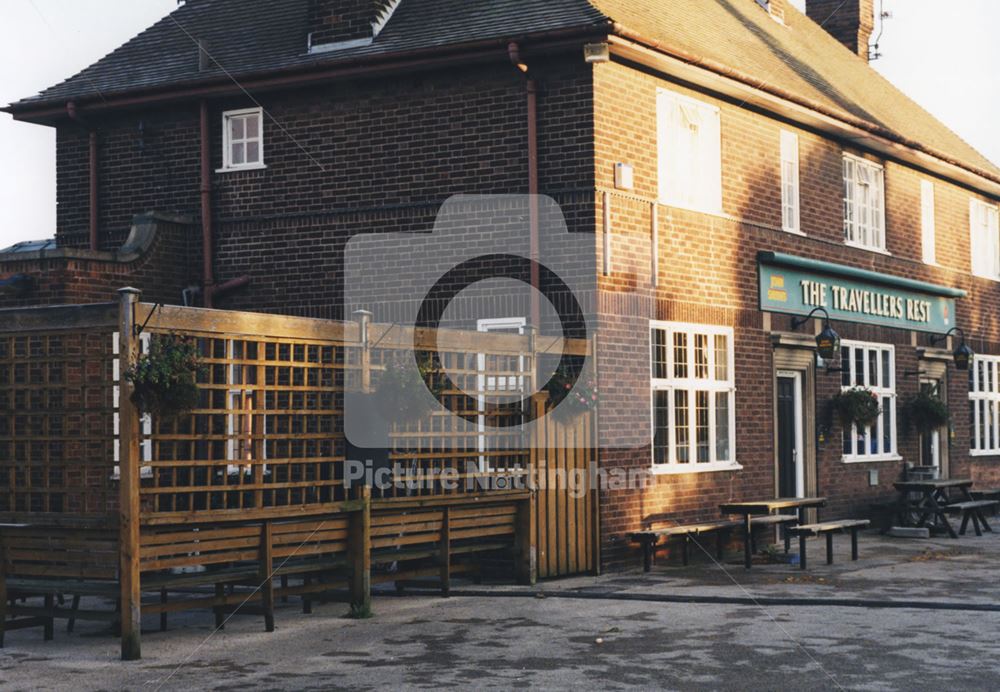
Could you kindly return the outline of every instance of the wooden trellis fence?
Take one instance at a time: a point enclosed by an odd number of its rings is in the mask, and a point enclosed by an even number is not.
[[[542,577],[595,568],[596,493],[564,502],[556,489],[533,493],[535,465],[575,468],[592,463],[591,422],[540,425],[530,434],[495,424],[495,416],[538,416],[545,406],[536,398],[533,412],[485,407],[483,396],[499,382],[529,392],[537,354],[552,350],[558,340],[515,335],[413,330],[400,327],[150,305],[126,288],[120,304],[5,311],[0,322],[0,644],[5,629],[41,625],[51,638],[53,617],[104,619],[121,624],[123,659],[138,658],[141,615],[158,613],[165,628],[167,613],[195,607],[212,608],[220,625],[227,613],[249,600],[271,630],[275,596],[300,595],[307,610],[314,599],[343,590],[355,609],[368,609],[371,581],[438,575],[446,592],[451,574],[477,569],[479,555],[512,556],[519,580],[533,581],[539,556]],[[390,448],[394,482],[388,489],[348,488],[345,479],[344,392],[370,387],[394,352],[436,349],[455,387],[439,395],[452,411],[464,412],[465,426],[445,412],[393,429]],[[139,416],[122,375],[148,342],[167,334],[194,339],[204,366],[197,409],[169,421]],[[117,603],[114,613],[80,608],[80,598],[98,595]],[[446,469],[461,481],[451,486],[434,481]],[[42,605],[18,605],[13,595],[42,598]],[[553,444],[561,434],[559,452],[539,451],[539,444]],[[568,342],[566,349],[584,355],[587,343]],[[72,605],[58,606],[55,597],[72,595]],[[462,482],[474,466],[476,483]]]

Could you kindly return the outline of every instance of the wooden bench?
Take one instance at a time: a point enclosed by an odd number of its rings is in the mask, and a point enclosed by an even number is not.
[[[722,558],[725,535],[731,530],[740,526],[740,521],[721,520],[696,524],[672,526],[660,529],[653,529],[629,533],[628,538],[631,542],[640,544],[643,551],[643,561],[644,571],[649,572],[654,562],[656,546],[661,540],[679,536],[683,538],[682,543],[682,561],[685,566],[689,564],[689,544],[694,536],[711,533],[716,533],[716,554],[718,559]]]
[[[981,536],[983,528],[990,533],[992,530],[985,518],[984,510],[994,511],[999,501],[995,500],[974,500],[947,504],[944,509],[948,513],[956,514],[961,513],[962,517],[962,523],[958,535],[965,535],[970,518],[977,536]]]
[[[682,562],[686,567],[689,563],[689,544],[694,536],[711,533],[716,533],[716,558],[721,560],[723,556],[724,539],[730,530],[743,526],[743,522],[736,520],[720,520],[688,525],[677,525],[660,529],[652,529],[627,533],[629,541],[642,545],[644,571],[649,572],[654,562],[656,547],[662,539],[668,539],[672,537],[683,537],[682,546]],[[794,515],[775,514],[756,516],[751,519],[751,528],[763,526],[787,526],[798,522],[798,517]],[[785,551],[788,552],[790,538],[785,533]],[[751,535],[752,552],[756,552],[756,543]]]
[[[787,529],[787,533],[799,536],[800,556],[800,569],[805,570],[807,566],[806,547],[806,539],[810,536],[816,536],[825,535],[826,541],[827,564],[833,564],[833,533],[851,532],[852,560],[856,561],[858,557],[858,546],[857,535],[860,530],[871,525],[869,520],[848,519],[795,526]]]
[[[1000,505],[1000,488],[987,488],[985,489],[971,490],[970,495],[973,500],[980,501],[993,501]],[[997,506],[994,506],[992,514],[996,516]]]

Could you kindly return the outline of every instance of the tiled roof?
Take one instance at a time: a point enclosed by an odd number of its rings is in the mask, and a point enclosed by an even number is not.
[[[178,85],[224,75],[218,67],[201,73],[195,39],[207,42],[208,52],[233,76],[280,69],[329,64],[345,58],[352,59],[579,27],[603,27],[612,21],[662,46],[705,58],[760,80],[760,84],[791,94],[844,118],[859,119],[969,166],[1000,177],[1000,169],[797,10],[788,7],[784,26],[773,20],[754,0],[403,0],[377,40],[370,46],[314,55],[306,54],[306,0],[189,0],[185,5],[83,72],[16,105],[22,107],[144,88]]]
[[[371,46],[311,55],[307,53],[307,0],[191,0],[83,72],[15,105],[67,100],[184,83],[226,76],[222,70],[236,77],[261,71],[329,64],[339,59],[379,55],[562,29],[607,24],[605,17],[585,0],[403,0],[375,42]],[[199,72],[199,53],[195,41],[205,41],[209,55],[219,64]]]
[[[833,112],[852,116],[895,133],[972,166],[1000,176],[1000,169],[878,73],[863,60],[830,36],[824,29],[786,2],[784,25],[778,23],[753,0],[590,0],[605,14],[628,29],[670,47],[708,59],[752,76],[761,82],[820,105]]]

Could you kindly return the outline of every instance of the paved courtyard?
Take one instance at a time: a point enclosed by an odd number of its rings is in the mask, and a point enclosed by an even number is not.
[[[213,636],[210,613],[174,615],[169,633],[146,632],[143,661],[126,665],[117,659],[117,642],[96,624],[80,623],[72,636],[58,623],[56,641],[43,644],[39,629],[10,633],[0,656],[0,689],[96,690],[101,689],[393,689],[397,688],[692,689],[772,690],[777,689],[935,690],[1000,689],[1000,588],[1000,535],[926,540],[891,539],[869,534],[862,537],[862,560],[850,563],[846,538],[839,541],[836,565],[823,565],[821,543],[812,543],[807,573],[785,564],[758,565],[749,573],[734,564],[658,565],[652,573],[633,572],[544,583],[536,588],[460,586],[451,599],[412,594],[375,598],[375,619],[358,621],[340,617],[346,608],[338,604],[319,605],[311,616],[300,614],[297,602],[285,605],[277,614],[278,631],[266,635],[257,616],[238,617]]]

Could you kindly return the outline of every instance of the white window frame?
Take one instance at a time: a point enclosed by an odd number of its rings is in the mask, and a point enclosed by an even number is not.
[[[780,178],[781,190],[782,226],[784,231],[795,234],[802,235],[800,213],[801,204],[800,191],[800,172],[799,139],[797,134],[783,129],[780,133],[780,160],[781,174]]]
[[[969,376],[970,426],[970,456],[993,456],[1000,455],[1000,380],[1000,356],[987,356],[977,355],[972,358]],[[983,418],[992,418],[991,423]]]
[[[922,260],[925,264],[936,265],[936,225],[935,216],[936,212],[934,183],[929,180],[921,180],[921,227],[922,249]]]
[[[266,168],[265,161],[264,119],[262,107],[227,111],[222,114],[223,136],[223,167],[216,172],[257,170]],[[258,136],[254,138],[245,136],[237,141],[245,143],[257,141],[259,149],[259,156],[257,161],[248,163],[236,164],[232,163],[232,147],[235,142],[232,133],[232,122],[237,119],[245,119],[251,116],[256,116],[258,120]]]
[[[852,441],[851,452],[842,454],[842,460],[846,463],[863,463],[887,461],[898,461],[902,459],[898,452],[898,432],[896,365],[894,346],[890,344],[844,340],[841,344],[842,354],[844,349],[848,350],[849,357],[842,356],[842,391],[857,387],[863,387],[878,395],[880,405],[883,409],[877,422],[864,430],[864,453],[858,455],[856,443],[859,432],[854,424],[842,434],[849,435]],[[870,382],[870,373],[859,382],[854,354],[857,349],[864,349],[863,362],[867,372],[869,360],[868,355],[871,351],[877,352],[875,382]],[[885,398],[889,398],[889,412],[891,421],[890,434],[890,452],[884,452],[882,430],[885,420],[886,410],[883,402]],[[882,355],[885,351],[889,353],[889,384],[887,388],[883,383],[884,367]],[[879,451],[871,453],[871,446],[873,429],[877,432],[876,439]],[[848,384],[844,384],[843,379],[848,379]]]
[[[523,394],[525,390],[525,361],[523,355],[518,358],[518,369],[521,374],[514,376],[503,376],[499,378],[507,382],[499,382],[496,376],[488,376],[486,372],[487,364],[487,354],[480,352],[477,356],[477,390],[478,410],[482,412],[486,409],[486,391],[517,392]],[[518,335],[523,335],[527,324],[526,317],[507,317],[503,318],[484,318],[477,320],[477,331],[482,333],[495,332],[508,332],[515,330]],[[486,431],[486,415],[479,413],[477,417],[479,468],[480,472],[492,472],[500,470],[491,463],[487,454],[488,438]]]
[[[720,108],[665,89],[657,89],[657,125],[659,196],[662,204],[717,215],[722,215],[722,169]],[[681,137],[681,128],[685,123],[689,130],[685,138]]]
[[[650,321],[649,338],[651,453],[650,460],[654,474],[681,474],[739,470],[743,467],[736,460],[736,389],[735,385],[734,332],[733,327],[658,321]],[[709,392],[708,403],[709,437],[708,442],[709,462],[697,462],[696,417],[694,411],[695,392]],[[676,419],[674,391],[688,391],[688,461],[678,463],[674,423]],[[656,463],[655,435],[656,431],[656,393],[669,392],[668,403],[669,437],[667,463]],[[716,461],[716,397],[717,393],[728,393],[729,399],[728,439],[730,460]],[[687,333],[687,378],[674,378],[674,361],[673,338],[674,333]],[[653,330],[662,330],[666,333],[668,378],[655,378],[655,343],[653,337]],[[694,377],[695,334],[709,337],[707,366],[709,377],[701,379]],[[715,379],[716,366],[714,336],[724,336],[727,340],[727,377],[724,381]]]
[[[883,165],[844,152],[842,168],[844,212],[844,232],[845,244],[852,247],[887,254],[886,245],[885,200],[885,178]],[[868,182],[862,181],[867,176]]]
[[[996,205],[990,204],[975,198],[970,198],[970,242],[972,275],[1000,282],[1000,214]]]

